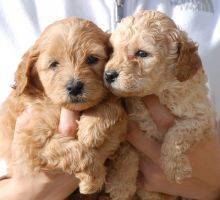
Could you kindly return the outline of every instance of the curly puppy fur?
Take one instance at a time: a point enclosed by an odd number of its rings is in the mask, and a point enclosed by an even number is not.
[[[192,169],[189,160],[185,154],[191,147],[200,141],[206,139],[214,134],[215,120],[214,113],[208,97],[208,90],[206,86],[207,81],[198,52],[198,47],[193,41],[188,38],[186,33],[180,30],[170,18],[164,14],[156,11],[142,11],[132,16],[128,17],[122,20],[118,27],[112,34],[110,38],[114,51],[105,68],[105,74],[106,84],[114,94],[125,98],[126,103],[131,119],[137,121],[145,136],[153,138],[162,142],[161,159],[161,165],[168,179],[180,183],[184,178],[191,177],[192,173]],[[167,107],[176,117],[175,124],[170,128],[165,136],[159,132],[148,111],[140,98],[150,94],[154,94],[158,96],[161,103]],[[147,193],[143,191],[139,191],[138,193],[142,199],[160,199],[173,198],[159,194]],[[123,189],[125,196],[128,189],[125,188],[118,191],[118,188],[114,188],[114,194],[118,197]],[[123,182],[128,177],[120,177],[119,181],[115,176],[115,181]],[[129,160],[126,170],[130,167]]]
[[[18,143],[21,147],[22,151],[22,160],[28,163],[32,171],[45,170],[61,170],[70,174],[74,173],[80,180],[80,189],[81,193],[91,193],[95,192],[101,188],[105,179],[105,173],[104,161],[116,151],[126,131],[126,116],[118,98],[110,95],[104,86],[103,77],[104,66],[108,60],[109,48],[109,36],[102,31],[95,25],[91,22],[73,17],[59,21],[47,27],[33,46],[24,55],[15,75],[16,87],[1,108],[0,119],[0,156],[6,159],[10,158],[10,148],[14,133],[15,123],[17,118],[26,108],[31,107],[35,110],[28,124],[19,130],[20,135]],[[58,133],[58,126],[61,107],[81,111],[82,114],[78,123],[79,124],[77,138],[69,137],[64,137]]]

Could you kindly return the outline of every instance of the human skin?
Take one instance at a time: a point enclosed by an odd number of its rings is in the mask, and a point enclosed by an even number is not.
[[[201,142],[197,145],[192,148],[187,154],[191,162],[193,171],[192,178],[188,178],[184,180],[181,184],[176,183],[172,183],[167,180],[160,166],[160,160],[161,144],[151,139],[146,139],[141,132],[138,127],[134,122],[129,122],[129,131],[127,138],[132,145],[140,151],[144,153],[149,159],[142,159],[140,162],[140,170],[141,174],[139,182],[139,186],[144,188],[148,191],[161,192],[173,195],[177,195],[189,198],[203,200],[213,200],[219,198],[220,188],[220,145],[219,134],[214,138]],[[159,100],[155,95],[151,95],[144,98],[144,102],[150,113],[153,119],[157,125],[159,130],[165,134],[169,128],[173,125],[175,118],[169,111],[167,108],[160,104]]]
[[[42,172],[35,175],[29,172],[23,162],[17,162],[21,156],[20,157],[19,150],[19,146],[15,143],[18,141],[19,135],[16,131],[21,126],[25,126],[28,122],[28,121],[34,113],[34,110],[30,109],[23,112],[21,116],[19,116],[16,123],[14,139],[12,145],[12,159],[11,163],[12,175],[10,178],[6,179],[0,181],[0,200],[40,200],[38,199],[49,200],[51,199],[56,200],[61,200],[65,198],[71,194],[78,186],[78,180],[73,176],[66,174],[61,173],[57,174],[44,173]],[[77,130],[76,121],[79,116],[79,112],[71,112],[65,109],[62,109],[59,127],[60,133],[66,136],[69,136],[75,134]],[[13,187],[13,192],[11,191]]]

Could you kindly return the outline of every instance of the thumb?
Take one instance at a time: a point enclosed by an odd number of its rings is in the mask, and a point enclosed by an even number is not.
[[[61,110],[60,119],[59,127],[59,131],[60,133],[66,136],[75,136],[77,132],[78,128],[78,124],[77,121],[79,120],[80,116],[80,112],[76,111],[71,111],[65,108],[62,108]]]

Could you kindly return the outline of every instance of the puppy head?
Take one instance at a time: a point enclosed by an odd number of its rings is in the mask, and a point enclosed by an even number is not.
[[[113,32],[110,38],[113,48],[113,53],[105,68],[104,78],[106,84],[116,95],[123,96],[144,96],[148,94],[154,93],[159,86],[162,80],[167,79],[178,81],[185,81],[191,78],[196,72],[201,65],[201,61],[197,53],[197,45],[188,39],[186,34],[178,28],[172,20],[164,14],[156,11],[141,11],[135,15],[124,19],[119,25],[117,29]]]
[[[102,76],[108,57],[108,36],[91,22],[82,19],[74,18],[69,18],[64,20],[56,22],[48,27],[45,30],[35,44],[23,57],[23,59],[16,73],[16,91],[18,94],[37,95],[43,94],[50,98],[54,103],[75,110],[81,110],[86,109],[95,105],[105,97],[107,91],[104,87]]]

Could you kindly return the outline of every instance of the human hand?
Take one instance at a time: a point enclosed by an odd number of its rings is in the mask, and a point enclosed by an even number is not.
[[[160,166],[160,160],[161,144],[150,138],[145,138],[135,123],[131,122],[129,125],[129,129],[128,138],[129,142],[140,151],[146,155],[149,159],[145,158],[140,161],[140,171],[142,174],[140,181],[140,187],[144,187],[148,191],[160,192],[173,195],[182,196],[188,198],[196,199],[205,200],[217,199],[219,194],[220,184],[220,143],[219,138],[216,134],[216,138],[212,138],[206,141],[201,142],[190,150],[187,154],[192,166],[193,171],[192,178],[185,179],[181,184],[176,183],[172,183],[167,180]],[[151,95],[144,98],[144,102],[157,126],[160,131],[165,134],[169,128],[173,125],[175,118],[169,111],[167,108],[160,104],[159,100],[155,95]]]
[[[29,123],[28,121],[34,113],[34,110],[28,109],[22,113],[22,115],[18,117],[16,124],[15,130],[14,139],[12,143],[12,160],[11,165],[12,171],[12,177],[8,181],[8,187],[15,188],[16,190],[13,195],[13,199],[19,200],[32,199],[41,199],[48,200],[52,199],[59,200],[63,199],[71,194],[78,186],[78,180],[73,176],[66,174],[61,173],[53,174],[49,172],[47,173],[42,172],[38,173],[34,173],[29,170],[25,165],[25,163],[22,159],[22,154],[17,141],[19,141],[19,132],[18,134],[19,127],[22,127]],[[74,113],[62,108],[59,128],[60,132],[66,136],[75,134],[77,129],[76,121],[79,117],[78,113]],[[71,124],[69,120],[73,120]]]

